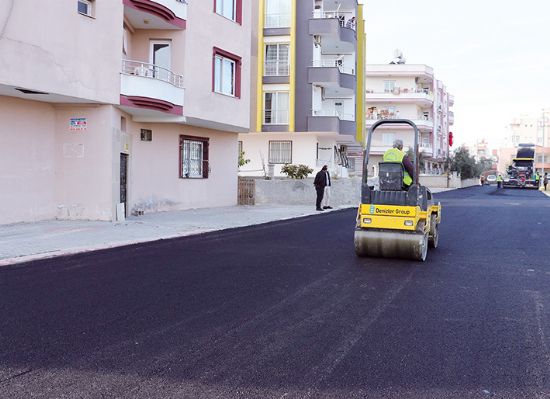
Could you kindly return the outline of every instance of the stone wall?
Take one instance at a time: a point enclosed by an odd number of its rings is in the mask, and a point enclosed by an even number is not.
[[[296,205],[311,204],[314,206],[316,198],[316,192],[313,183],[314,178],[302,179],[304,180],[282,179],[267,180],[261,179],[255,179],[255,204],[281,204]],[[360,202],[361,182],[361,178],[350,178],[334,179],[333,177],[331,191],[331,206],[352,205],[356,205]]]

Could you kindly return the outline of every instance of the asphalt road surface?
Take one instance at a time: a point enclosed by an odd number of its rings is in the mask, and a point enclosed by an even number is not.
[[[397,260],[355,258],[353,247],[354,210],[334,212],[296,220],[0,268],[0,398],[461,398],[550,398],[550,199],[539,192],[476,187],[437,195],[444,205],[440,247],[430,252],[426,263]]]

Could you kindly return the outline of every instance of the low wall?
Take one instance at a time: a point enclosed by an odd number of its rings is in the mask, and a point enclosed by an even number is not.
[[[314,178],[302,179],[304,180],[284,179],[275,179],[271,180],[255,179],[255,204],[267,204],[271,203],[278,204],[299,205],[308,204],[315,205],[316,193],[313,183]],[[350,178],[334,179],[333,177],[331,189],[331,206],[354,205],[358,205],[360,201],[361,185],[361,178]]]
[[[255,181],[255,204],[277,204],[294,205],[315,204],[316,192],[313,183],[313,178],[300,180],[290,179],[280,179],[266,180],[258,177]],[[332,179],[331,196],[331,206],[357,205],[360,201],[361,187],[361,178],[355,177],[351,178]],[[447,175],[421,175],[420,180],[421,184],[431,188],[447,188]],[[458,175],[452,174],[449,180],[449,184],[448,188],[464,188],[479,185],[479,179],[473,179],[461,180]],[[371,184],[375,185],[374,180]]]
[[[461,188],[476,186],[480,185],[480,179],[478,178],[470,178],[472,179],[468,179],[462,180],[462,184]]]

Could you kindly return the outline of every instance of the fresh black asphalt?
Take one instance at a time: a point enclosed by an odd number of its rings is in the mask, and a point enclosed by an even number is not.
[[[498,190],[493,186],[459,190],[435,195],[444,204],[440,248],[431,250],[425,263],[400,260],[356,258],[353,248],[354,210],[334,212],[289,221],[0,268],[0,398],[462,398],[550,398],[550,199],[537,191]]]

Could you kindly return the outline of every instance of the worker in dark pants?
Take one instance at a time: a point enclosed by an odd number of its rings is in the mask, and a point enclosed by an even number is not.
[[[316,202],[316,211],[323,211],[321,205],[324,195],[325,188],[328,184],[327,179],[327,172],[328,168],[327,165],[324,165],[321,170],[317,173],[314,181],[314,185],[316,190],[317,195]]]
[[[497,187],[498,189],[502,188],[503,179],[501,175],[499,174],[497,178]]]

